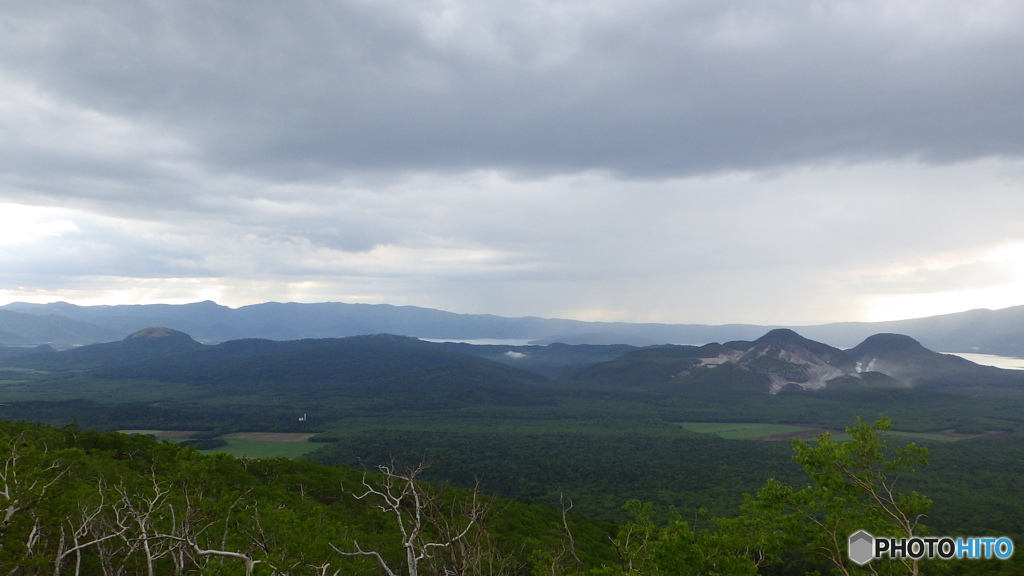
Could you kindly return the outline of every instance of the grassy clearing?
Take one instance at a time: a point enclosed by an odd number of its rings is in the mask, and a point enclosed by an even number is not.
[[[256,458],[275,457],[296,458],[320,448],[322,444],[307,442],[313,434],[303,433],[273,433],[249,432],[231,434],[221,437],[228,445],[212,450],[200,450],[205,454],[220,452],[227,453],[237,457]],[[194,431],[173,431],[146,429],[145,430],[119,430],[123,433],[151,435],[159,439],[174,440],[184,440],[198,433]]]
[[[306,442],[315,434],[311,433],[281,433],[259,432],[240,432],[223,436],[224,440],[234,439],[261,442],[289,442],[293,443]]]
[[[677,425],[688,432],[707,434],[714,434],[722,438],[739,440],[746,439],[753,439],[769,436],[789,434],[814,430],[816,428],[790,425],[753,423],[723,422],[710,423],[702,422],[682,422]],[[954,442],[985,437],[991,433],[975,434],[954,434],[951,430],[931,433],[891,430],[881,433],[886,436],[896,438],[942,442]],[[850,440],[847,434],[833,432],[832,439],[840,442]]]
[[[178,440],[189,439],[200,431],[156,430],[119,430],[120,433],[127,434],[150,435],[158,439]]]
[[[725,439],[744,439],[781,434],[786,434],[812,430],[814,428],[780,424],[746,423],[716,423],[694,422],[679,422],[679,426],[686,431],[705,434],[714,434]]]
[[[320,448],[322,445],[315,443],[288,441],[282,442],[243,440],[236,438],[224,437],[228,445],[212,450],[201,451],[205,454],[224,452],[236,457],[255,458],[269,458],[273,457],[296,458]]]

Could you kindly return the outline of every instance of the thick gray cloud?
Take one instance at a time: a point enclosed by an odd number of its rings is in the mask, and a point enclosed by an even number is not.
[[[1021,152],[1019,96],[1024,90],[1019,57],[1024,51],[1024,9],[1018,3],[816,2],[773,3],[703,1],[681,2],[260,2],[200,4],[180,2],[25,3],[5,8],[1,61],[10,74],[75,105],[150,126],[188,144],[195,159],[224,168],[290,180],[343,170],[459,171],[481,167],[535,173],[607,170],[632,176],[686,175],[709,171],[759,168],[825,158],[855,160],[908,156],[941,162]]]
[[[0,296],[4,299],[72,299],[85,302],[216,299],[233,305],[268,299],[352,300],[433,306],[459,311],[658,321],[805,322],[900,315],[1019,303],[1007,295],[1024,288],[1024,226],[1016,216],[1024,207],[1024,74],[1024,6],[1016,2],[855,1],[766,3],[753,1],[503,2],[299,1],[295,2],[31,2],[0,6],[0,133],[0,251]]]

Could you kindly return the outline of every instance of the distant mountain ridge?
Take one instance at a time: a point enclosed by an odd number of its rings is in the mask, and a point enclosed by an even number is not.
[[[644,345],[661,343],[698,345],[708,342],[751,341],[778,327],[747,324],[714,325],[596,322],[532,317],[511,318],[482,314],[460,314],[424,308],[381,304],[317,303],[262,303],[234,309],[208,301],[179,305],[158,304],[148,305],[80,306],[65,303],[37,304],[13,303],[0,307],[0,346],[26,346],[49,345],[60,348],[117,340],[146,327],[163,326],[191,335],[199,341],[212,343],[247,338],[286,340],[309,338],[331,338],[380,333],[399,334],[418,338],[447,340],[504,339],[543,342]],[[987,353],[1008,356],[1024,356],[1024,305],[1000,310],[978,310],[911,320],[868,323],[835,323],[791,328],[810,339],[839,347],[851,347],[877,333],[907,334],[932,350]]]
[[[110,341],[125,336],[117,330],[102,327],[93,323],[77,320],[41,309],[37,314],[27,314],[15,312],[4,308],[0,310],[0,346],[31,346],[47,344],[92,343]]]
[[[32,339],[20,339],[11,345],[46,344],[62,347],[114,340],[149,326],[164,326],[187,333],[202,342],[218,342],[246,338],[285,340],[308,338],[331,338],[382,333],[398,334],[427,339],[473,340],[478,339],[539,340],[562,334],[564,343],[574,344],[574,334],[600,340],[601,344],[641,342],[649,343],[670,342],[695,343],[757,337],[765,332],[764,326],[742,325],[635,324],[526,317],[510,318],[484,314],[460,314],[412,306],[395,306],[387,304],[315,303],[262,303],[233,309],[210,301],[178,305],[157,304],[149,305],[80,306],[65,303],[39,304],[13,303],[0,307],[0,311],[16,312],[26,324],[34,317],[55,316],[90,325],[113,336],[98,340],[88,332],[78,335],[53,332],[34,334]],[[5,321],[0,317],[0,345],[9,344],[4,339]]]
[[[277,341],[253,339],[234,340],[215,345],[200,344],[184,333],[157,327],[142,330],[119,341],[89,345],[67,350],[0,359],[0,365],[52,372],[66,372],[109,381],[155,381],[187,385],[205,395],[217,397],[240,394],[282,398],[304,398],[312,402],[341,397],[388,399],[392,403],[445,404],[453,402],[507,405],[532,405],[545,403],[549,388],[548,377],[446,346],[403,336],[383,334],[332,339],[312,339]]]
[[[76,372],[103,379],[153,381],[188,384],[221,393],[333,395],[411,399],[475,397],[488,403],[540,402],[556,390],[604,391],[611,394],[674,395],[756,395],[818,391],[916,387],[955,393],[1024,393],[1024,372],[981,366],[959,357],[933,352],[906,335],[877,334],[846,351],[804,337],[791,329],[774,329],[754,340],[699,345],[658,345],[639,348],[617,345],[482,346],[431,342],[390,334],[365,335],[340,338],[288,340],[240,339],[213,345],[199,343],[186,334],[169,328],[151,327],[136,332],[119,341],[88,345],[63,351],[27,350],[25,355],[0,359],[0,366],[51,372]],[[553,366],[570,372],[559,375]]]

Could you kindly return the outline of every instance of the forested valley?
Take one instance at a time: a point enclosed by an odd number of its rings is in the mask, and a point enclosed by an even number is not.
[[[0,568],[11,574],[401,574],[586,575],[1021,574],[1021,560],[875,561],[860,567],[846,558],[846,537],[862,528],[876,535],[1003,536],[1022,541],[1024,461],[1019,375],[932,353],[901,337],[877,338],[852,351],[839,351],[782,330],[755,341],[699,346],[479,346],[428,343],[396,335],[282,342],[251,340],[203,346],[173,331],[151,330],[120,342],[5,358],[0,377],[2,477],[0,481]],[[299,458],[229,456],[238,432],[286,433],[308,439]],[[893,373],[855,371],[853,359],[867,356]],[[175,442],[148,436],[178,430]]]

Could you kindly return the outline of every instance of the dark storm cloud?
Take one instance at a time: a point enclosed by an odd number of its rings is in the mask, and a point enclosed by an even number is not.
[[[208,167],[284,179],[335,174],[341,170],[457,171],[487,167],[533,175],[600,169],[640,177],[681,175],[797,164],[822,159],[866,160],[897,156],[942,162],[1022,152],[1024,75],[1019,74],[1023,7],[1015,3],[799,2],[780,3],[704,1],[680,2],[498,2],[485,4],[446,2],[95,2],[40,2],[5,6],[1,62],[9,73],[64,101],[149,125],[188,145],[180,154]]]

